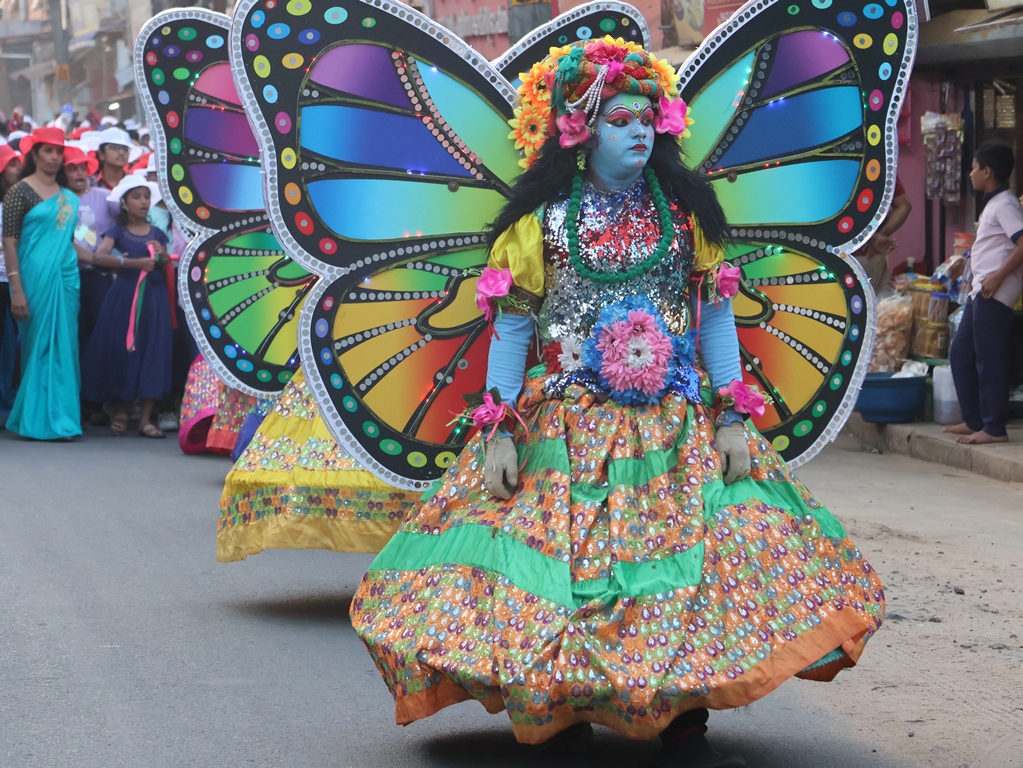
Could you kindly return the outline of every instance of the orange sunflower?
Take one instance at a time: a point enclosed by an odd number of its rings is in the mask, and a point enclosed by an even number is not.
[[[657,58],[651,55],[651,64],[650,69],[654,72],[655,78],[662,86],[665,90],[668,97],[673,98],[677,97],[679,92],[678,87],[679,77],[674,69],[666,60]]]
[[[550,71],[543,61],[533,65],[529,72],[520,74],[521,84],[518,90],[520,93],[533,92],[537,100],[550,102],[550,94],[546,87],[544,76],[546,72]]]
[[[538,104],[525,113],[520,107],[515,110],[515,118],[508,122],[513,129],[508,138],[515,139],[515,149],[523,149],[528,153],[537,150],[546,138],[546,129],[550,113],[550,107],[545,104]]]

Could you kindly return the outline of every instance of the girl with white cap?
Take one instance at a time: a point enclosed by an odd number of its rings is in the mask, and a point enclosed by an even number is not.
[[[113,190],[127,175],[126,167],[129,162],[132,143],[127,131],[114,127],[108,127],[99,134],[97,157],[101,164],[99,173],[95,180],[94,186]]]
[[[147,219],[154,195],[154,187],[138,176],[128,174],[107,197],[120,206],[117,223],[107,231],[96,252],[97,259],[108,256],[117,248],[124,258],[118,274],[102,305],[95,329],[83,357],[83,397],[88,401],[118,403],[110,428],[114,435],[126,434],[130,405],[137,400],[141,401],[138,434],[152,439],[166,436],[153,422],[153,404],[170,394],[172,359],[172,301],[173,279],[167,280],[172,271],[158,268],[158,261],[167,262],[167,236]]]

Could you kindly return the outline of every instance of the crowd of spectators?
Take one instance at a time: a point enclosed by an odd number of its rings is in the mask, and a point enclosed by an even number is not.
[[[145,125],[91,112],[82,119],[68,104],[49,125],[39,126],[19,107],[8,120],[0,113],[0,421],[25,439],[72,440],[87,426],[107,428],[123,436],[134,421],[139,435],[158,439],[177,427],[175,404],[180,401],[188,366],[196,351],[175,296],[175,261],[185,244],[162,200],[156,180],[156,161]]]

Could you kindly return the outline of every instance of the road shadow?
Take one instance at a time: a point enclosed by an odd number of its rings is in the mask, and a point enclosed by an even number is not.
[[[595,765],[612,765],[621,768],[647,768],[661,752],[660,740],[633,741],[604,728],[597,727],[593,748],[577,755],[555,755],[539,747],[516,743],[509,727],[506,732],[490,731],[473,731],[460,735],[447,735],[424,742],[422,761],[413,764],[446,768],[591,768]],[[817,734],[808,737],[798,733],[784,733],[712,729],[707,736],[713,747],[724,754],[742,755],[750,768],[906,768],[909,764],[872,751],[868,743]]]
[[[323,593],[319,594],[298,594],[265,598],[234,600],[224,603],[225,607],[229,610],[249,618],[296,621],[325,624],[349,624],[349,611],[353,597],[353,593]]]
[[[577,755],[553,754],[542,746],[525,745],[516,742],[509,726],[505,731],[473,731],[460,735],[447,735],[425,741],[422,764],[442,768],[547,768],[591,768],[595,765],[613,765],[619,768],[639,768],[649,763],[658,752],[659,741],[639,742],[623,738],[602,729],[597,729],[594,747]]]

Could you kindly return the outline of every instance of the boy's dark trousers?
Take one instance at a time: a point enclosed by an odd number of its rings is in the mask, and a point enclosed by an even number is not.
[[[994,437],[1006,436],[1010,381],[1010,344],[1013,316],[1013,310],[998,300],[979,296],[970,299],[965,306],[961,322],[953,340],[949,356],[958,399],[963,419],[969,428],[976,432],[981,430]]]

